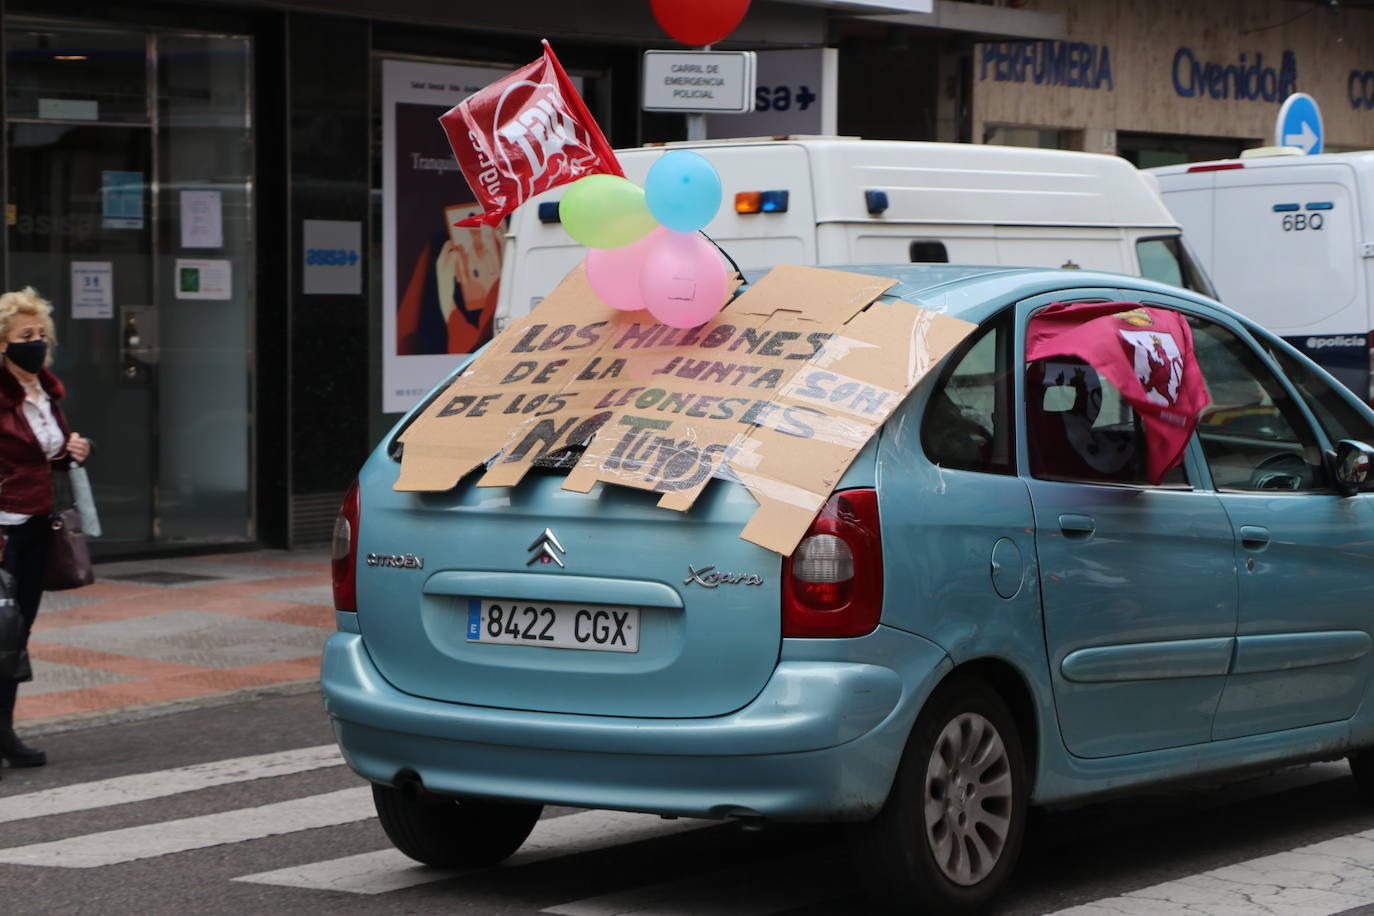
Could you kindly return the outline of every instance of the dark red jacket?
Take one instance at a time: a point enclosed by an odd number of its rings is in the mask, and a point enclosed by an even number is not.
[[[60,403],[65,394],[65,388],[57,377],[46,369],[40,370],[39,379],[50,400],[51,410],[63,434],[64,446],[56,458],[48,460],[24,413],[24,388],[7,368],[0,366],[0,511],[31,515],[48,514],[53,507],[53,467],[66,468],[71,462],[64,445],[70,433]]]

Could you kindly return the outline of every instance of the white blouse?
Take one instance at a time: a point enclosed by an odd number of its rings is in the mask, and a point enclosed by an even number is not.
[[[41,387],[33,398],[26,398],[23,404],[25,418],[36,437],[46,456],[51,459],[62,451],[64,444],[64,437],[53,413],[50,400]],[[0,526],[20,525],[32,516],[22,514],[0,511]]]

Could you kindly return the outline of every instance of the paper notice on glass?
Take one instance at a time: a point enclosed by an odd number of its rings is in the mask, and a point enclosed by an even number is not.
[[[180,193],[181,229],[181,248],[221,248],[223,243],[222,196],[220,191],[187,190]]]
[[[127,171],[101,171],[102,227],[108,229],[142,229],[144,225],[143,210],[143,173]]]
[[[175,260],[175,281],[176,299],[203,300],[230,300],[232,295],[232,262],[228,260],[179,259]]]
[[[112,262],[72,261],[71,266],[71,313],[73,319],[107,319],[113,317],[112,272]]]

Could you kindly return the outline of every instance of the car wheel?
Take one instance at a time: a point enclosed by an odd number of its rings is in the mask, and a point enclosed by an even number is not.
[[[1366,748],[1353,753],[1347,758],[1359,792],[1365,803],[1374,804],[1374,749]]]
[[[979,912],[996,894],[1009,878],[1020,852],[1028,805],[1028,783],[1020,736],[1014,720],[1000,696],[981,680],[956,675],[941,685],[922,711],[910,736],[886,804],[872,821],[850,827],[850,848],[861,879],[875,898],[897,911],[954,914]]]
[[[396,848],[409,857],[427,865],[444,868],[463,868],[493,865],[507,858],[519,848],[530,834],[542,811],[542,806],[449,799],[422,795],[409,797],[398,788],[373,783],[374,804],[383,829]]]

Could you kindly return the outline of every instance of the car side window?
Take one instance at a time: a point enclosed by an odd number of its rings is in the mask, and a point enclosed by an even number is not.
[[[1026,376],[1027,445],[1031,474],[1038,479],[1065,481],[1150,486],[1146,471],[1148,452],[1142,420],[1116,388],[1087,362],[1071,355],[1029,361]],[[1169,470],[1160,486],[1186,486],[1188,482],[1182,465]]]
[[[961,355],[956,356],[942,376],[926,407],[922,424],[922,445],[930,461],[946,468],[1004,474],[1015,474],[1011,415],[1010,362],[1012,313],[1008,313],[990,323]]]
[[[1324,430],[1332,447],[1343,438],[1374,445],[1374,425],[1357,406],[1351,403],[1352,398],[1316,372],[1309,365],[1278,346],[1266,345],[1266,349],[1295,387]]]
[[[1327,489],[1330,485],[1317,439],[1298,406],[1248,343],[1229,330],[1210,321],[1190,316],[1195,355],[1211,400],[1200,416],[1197,431],[1213,481],[1217,489],[1240,490],[1306,491]]]

